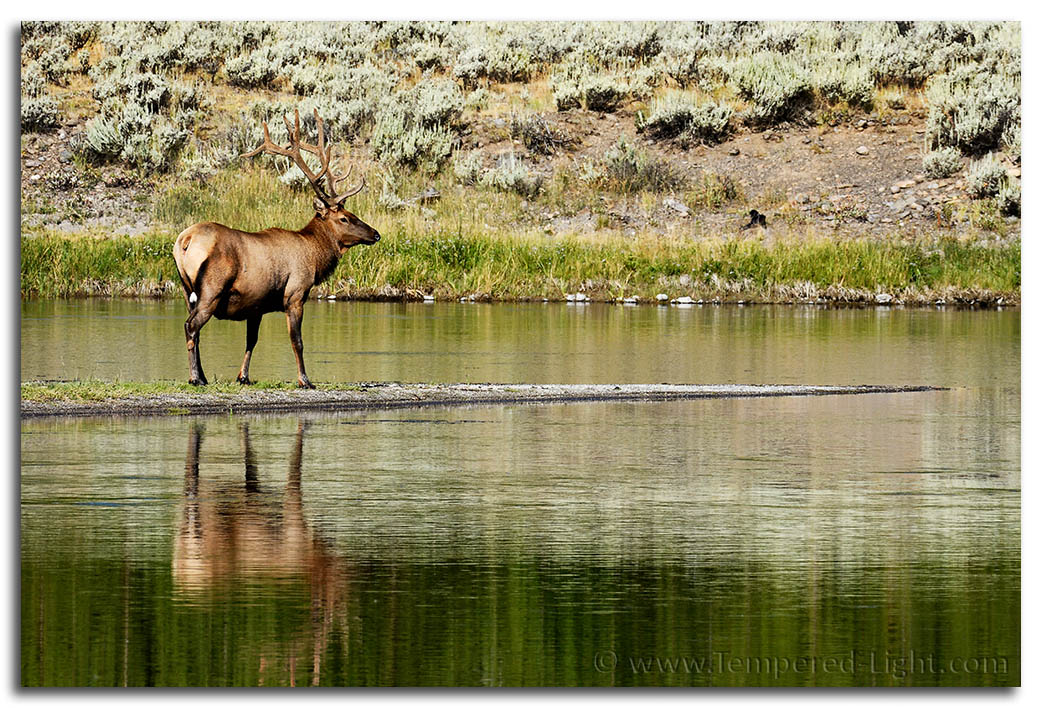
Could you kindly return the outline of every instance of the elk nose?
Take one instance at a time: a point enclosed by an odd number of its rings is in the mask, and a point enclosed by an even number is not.
[[[374,242],[376,242],[380,241],[381,237],[379,233],[378,232],[374,232]]]

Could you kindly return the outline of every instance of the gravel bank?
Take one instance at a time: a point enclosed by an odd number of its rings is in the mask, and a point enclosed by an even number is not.
[[[925,386],[820,386],[798,385],[673,385],[669,384],[583,385],[366,383],[360,383],[356,390],[261,390],[246,388],[234,394],[200,392],[128,397],[95,401],[21,401],[21,418],[64,416],[106,416],[195,415],[225,413],[275,413],[320,410],[331,411],[484,404],[553,403],[607,401],[654,401],[711,398],[842,395],[919,392],[939,389]]]

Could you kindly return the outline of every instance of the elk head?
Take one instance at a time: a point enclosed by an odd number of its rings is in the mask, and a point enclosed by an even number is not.
[[[265,152],[291,158],[308,180],[316,195],[314,201],[315,217],[309,225],[313,231],[320,230],[334,240],[341,254],[351,247],[360,244],[370,245],[380,240],[380,234],[344,207],[345,200],[361,191],[365,186],[364,176],[358,185],[341,194],[337,194],[337,184],[350,176],[353,166],[343,175],[336,175],[330,166],[332,146],[326,147],[323,122],[316,109],[314,113],[318,132],[318,145],[311,145],[301,140],[299,111],[295,111],[295,120],[292,127],[287,117],[283,116],[290,139],[289,147],[281,147],[271,141],[267,124],[263,122],[264,139],[261,146],[241,157],[248,158]],[[320,167],[317,173],[313,172],[304,159],[301,149],[319,157]],[[322,184],[322,177],[326,178],[326,189]]]

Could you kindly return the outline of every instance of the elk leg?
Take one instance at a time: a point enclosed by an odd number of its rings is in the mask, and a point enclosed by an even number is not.
[[[301,334],[301,326],[303,311],[303,303],[293,303],[287,307],[286,314],[290,340],[296,360],[298,371],[298,387],[311,389],[315,388],[306,375],[303,357],[303,346]]]
[[[190,374],[189,383],[193,385],[206,385],[207,381],[201,366],[199,350],[199,332],[201,328],[210,318],[213,312],[212,306],[204,307],[198,305],[191,311],[185,323],[186,344],[188,351]]]
[[[252,316],[247,319],[246,342],[246,350],[245,355],[237,380],[240,384],[247,385],[253,384],[248,375],[252,353],[257,341],[261,315]]]

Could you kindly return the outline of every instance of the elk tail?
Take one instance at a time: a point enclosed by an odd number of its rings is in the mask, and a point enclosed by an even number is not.
[[[196,286],[202,281],[207,264],[205,260],[196,273],[194,278],[189,278],[186,273],[180,273],[185,292],[189,293],[187,298],[189,310],[194,310],[199,300],[198,290]]]

